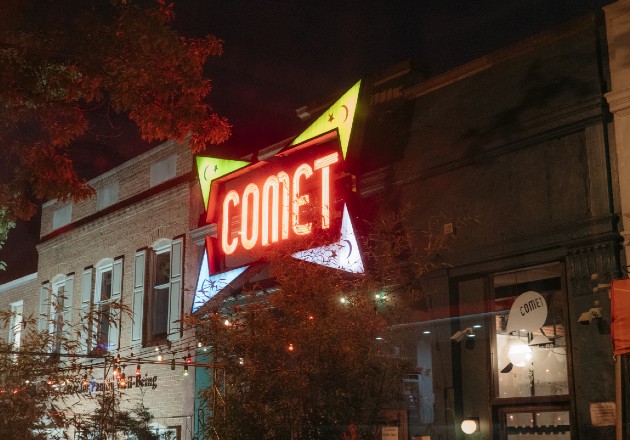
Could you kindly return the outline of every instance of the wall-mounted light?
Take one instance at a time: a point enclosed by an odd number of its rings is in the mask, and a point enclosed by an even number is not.
[[[479,424],[479,418],[475,417],[467,417],[462,421],[461,426],[462,431],[466,434],[472,434],[480,431]]]

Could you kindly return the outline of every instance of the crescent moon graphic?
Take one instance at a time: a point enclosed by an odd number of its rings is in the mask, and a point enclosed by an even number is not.
[[[204,168],[203,175],[205,181],[208,181],[207,174],[206,176],[207,169],[211,166],[209,165],[208,165]]]
[[[342,122],[346,122],[347,119],[349,115],[349,110],[347,106],[345,105],[340,106],[345,110],[345,116]]]
[[[346,258],[350,258],[350,257],[352,253],[353,248],[352,243],[350,240],[345,239],[340,241],[347,242],[348,244],[349,250],[348,254]]]

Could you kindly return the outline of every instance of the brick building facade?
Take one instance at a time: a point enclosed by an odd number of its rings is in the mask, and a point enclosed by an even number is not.
[[[77,203],[49,202],[43,205],[37,274],[3,285],[3,306],[23,301],[23,316],[39,316],[39,330],[46,330],[59,298],[63,297],[63,320],[77,326],[92,308],[98,313],[88,334],[81,328],[79,354],[93,356],[77,359],[93,369],[94,384],[102,383],[104,374],[111,374],[113,358],[120,355],[128,376],[133,377],[139,364],[144,382],[133,380],[134,386],[123,390],[123,408],[129,409],[142,401],[155,417],[156,427],[178,433],[176,438],[187,439],[192,437],[193,405],[193,375],[182,376],[184,359],[195,347],[194,336],[182,331],[178,322],[184,310],[189,310],[194,281],[187,273],[197,274],[197,249],[186,237],[191,222],[195,222],[193,194],[192,154],[188,147],[174,142],[168,142],[88,182],[96,191],[96,197]],[[81,411],[89,414],[99,391],[79,396]],[[108,306],[115,301],[121,302],[123,310]],[[155,362],[161,353],[163,360],[162,364]],[[178,366],[171,370],[172,361]]]

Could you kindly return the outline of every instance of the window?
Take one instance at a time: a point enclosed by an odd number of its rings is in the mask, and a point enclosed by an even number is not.
[[[496,354],[495,368],[499,373],[495,395],[500,398],[569,395],[566,346],[561,268],[559,264],[554,264],[498,274],[494,276],[495,294],[495,334]],[[510,311],[517,298],[527,292],[533,292],[543,297],[548,313],[541,318],[545,321],[536,329],[514,329],[509,324],[509,319],[517,319],[518,316],[511,316]]]
[[[11,317],[10,321],[9,334],[9,342],[13,347],[14,350],[18,350],[21,345],[21,339],[23,327],[23,301],[18,301],[10,305]]]
[[[176,175],[176,170],[177,156],[173,155],[154,164],[150,168],[150,187],[153,187],[157,185],[175,177]]]
[[[115,259],[107,258],[100,261],[95,268],[89,267],[84,270],[82,278],[81,297],[81,313],[82,325],[80,342],[84,353],[94,353],[105,352],[117,349],[119,345],[120,321],[120,309],[116,303],[120,300],[122,289],[122,279],[123,257]]]
[[[53,216],[53,230],[63,227],[71,222],[72,210],[72,205],[68,204],[54,211]]]
[[[113,182],[106,186],[97,190],[97,210],[103,209],[114,204],[118,201],[119,187],[118,182]]]
[[[155,242],[150,248],[140,250],[136,253],[134,271],[133,321],[131,343],[135,345],[142,344],[151,346],[163,343],[167,340],[177,340],[180,335],[180,329],[179,320],[181,315],[182,299],[182,288],[183,238],[179,237],[172,240],[162,239]]]
[[[170,245],[168,247],[154,250],[152,257],[153,262],[152,273],[153,274],[151,282],[152,286],[149,291],[148,300],[149,307],[148,320],[150,327],[148,334],[149,339],[155,340],[165,338],[168,330],[168,308],[170,288]]]
[[[51,350],[55,352],[62,352],[65,350],[63,342],[69,338],[71,333],[70,329],[71,325],[72,305],[74,278],[74,274],[56,275],[51,283],[47,282],[42,285],[40,290],[38,331],[48,331],[51,336],[53,336],[51,343]]]

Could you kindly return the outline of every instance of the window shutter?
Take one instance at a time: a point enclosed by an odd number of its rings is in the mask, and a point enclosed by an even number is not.
[[[72,340],[72,318],[73,302],[74,280],[74,274],[68,274],[65,281],[63,304],[62,319],[62,336],[64,340],[68,342]]]
[[[171,276],[170,281],[168,331],[168,337],[172,340],[177,340],[180,336],[180,321],[182,305],[183,261],[184,241],[183,237],[173,239],[171,246],[171,268],[170,272]]]
[[[131,336],[131,345],[137,345],[142,342],[143,312],[145,285],[146,261],[147,250],[136,251],[134,265],[134,280],[133,289],[132,308],[133,318]]]
[[[91,348],[90,337],[90,332],[92,317],[90,316],[91,300],[93,288],[93,273],[94,271],[92,267],[88,267],[82,272],[81,293],[80,318],[79,325],[79,345],[82,353],[87,354]]]
[[[49,307],[48,309],[49,301],[49,294],[50,290],[49,283],[43,283],[40,289],[39,308],[38,331],[47,331],[48,327]]]
[[[113,261],[112,272],[112,285],[111,300],[114,305],[110,310],[110,317],[111,321],[109,329],[108,341],[110,350],[117,350],[119,347],[119,339],[121,320],[121,301],[122,285],[123,263],[123,258],[121,257]]]

